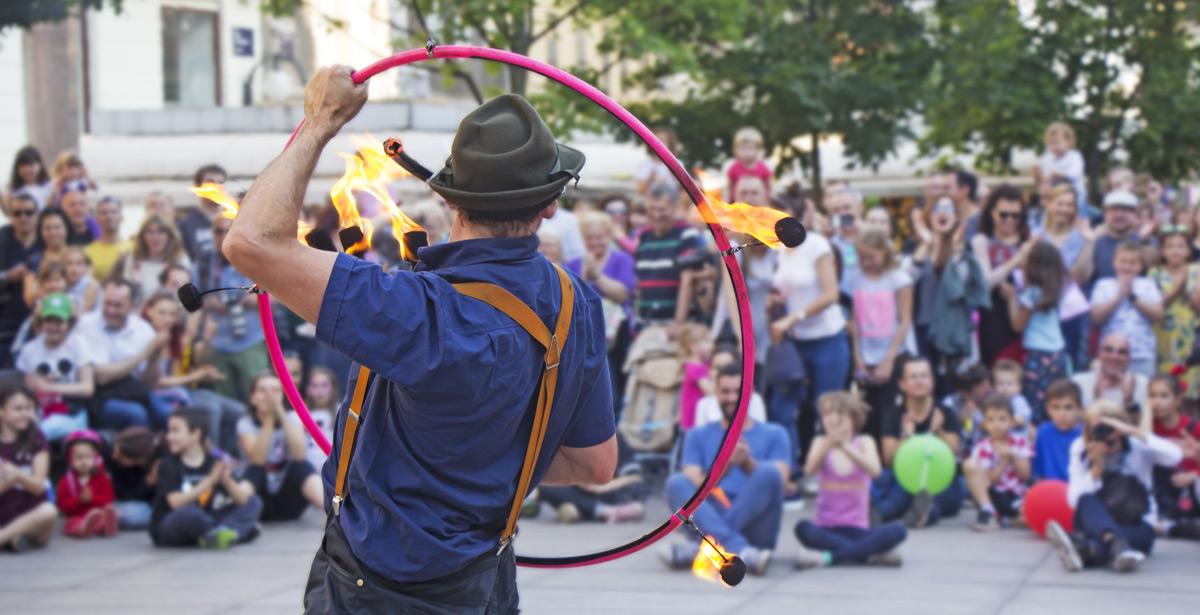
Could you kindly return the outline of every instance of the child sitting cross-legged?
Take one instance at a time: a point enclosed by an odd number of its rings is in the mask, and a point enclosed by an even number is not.
[[[1016,518],[1019,514],[1020,502],[1026,491],[1031,472],[1032,451],[1027,439],[1013,431],[1015,424],[1010,399],[998,393],[987,398],[983,404],[983,426],[986,437],[980,438],[963,464],[963,470],[969,492],[978,507],[976,530],[989,531],[999,528],[999,521]]]
[[[819,482],[815,513],[812,520],[802,520],[795,527],[795,535],[808,552],[802,553],[796,564],[800,569],[843,564],[867,564],[899,567],[901,559],[895,548],[906,539],[907,531],[901,522],[893,522],[872,528],[869,519],[871,481],[881,473],[881,465],[876,446],[871,437],[860,433],[870,410],[866,403],[853,394],[845,392],[832,392],[822,395],[817,404],[825,434],[816,437],[810,448],[804,471],[807,476],[819,476]]]
[[[64,534],[78,538],[88,538],[94,536],[112,537],[116,535],[118,528],[118,515],[114,505],[115,498],[112,482],[105,469],[100,453],[102,442],[99,435],[90,430],[78,430],[68,435],[65,441],[65,454],[69,466],[67,471],[59,481],[56,495],[58,507],[65,517]]]
[[[258,523],[262,510],[262,500],[255,495],[253,486],[247,481],[234,478],[230,459],[214,455],[206,445],[209,416],[202,408],[183,407],[174,411],[168,419],[166,437],[169,454],[160,462],[157,479],[157,489],[150,529],[151,537],[156,546],[186,546],[198,544],[204,548],[225,549],[235,542],[246,542],[258,536]]]

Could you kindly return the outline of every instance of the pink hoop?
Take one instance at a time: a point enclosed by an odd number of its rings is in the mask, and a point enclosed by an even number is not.
[[[549,568],[572,567],[601,563],[629,555],[647,547],[668,534],[690,517],[720,480],[741,434],[749,403],[754,373],[754,337],[748,296],[743,276],[736,259],[729,251],[730,245],[724,230],[717,224],[707,224],[733,282],[740,320],[743,363],[743,378],[737,411],[726,432],[722,445],[703,482],[689,500],[660,526],[630,543],[592,554],[564,558],[518,557],[518,563],[524,566]],[[634,131],[669,169],[707,220],[716,220],[701,189],[678,160],[648,127],[618,103],[593,86],[563,70],[516,53],[491,48],[451,45],[404,51],[374,63],[354,73],[351,78],[358,84],[382,72],[399,66],[435,59],[475,58],[495,61],[520,67],[548,78],[581,94],[607,111]],[[282,384],[285,394],[310,434],[327,455],[332,446],[314,421],[287,369],[276,332],[269,295],[263,292],[258,297],[259,313],[271,362]],[[289,145],[303,124],[302,120],[284,146]]]

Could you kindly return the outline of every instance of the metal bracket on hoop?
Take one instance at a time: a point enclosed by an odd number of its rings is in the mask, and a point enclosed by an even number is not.
[[[434,49],[438,44],[435,39],[431,38],[426,41],[425,48],[428,58],[433,58]]]

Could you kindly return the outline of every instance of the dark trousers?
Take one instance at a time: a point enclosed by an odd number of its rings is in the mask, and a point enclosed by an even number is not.
[[[1115,536],[1124,539],[1130,547],[1147,555],[1151,553],[1155,539],[1155,530],[1142,520],[1135,524],[1121,524],[1116,521],[1100,499],[1093,494],[1081,496],[1076,506],[1074,521],[1075,532],[1086,536],[1086,548],[1079,550],[1086,566],[1105,566],[1117,553],[1111,553],[1109,536]]]
[[[907,535],[907,529],[900,523],[889,523],[875,528],[864,528],[847,526],[837,527],[820,527],[810,521],[802,520],[795,527],[795,536],[806,549],[830,552],[833,564],[852,563],[864,563],[868,557],[890,551],[904,541]]]
[[[884,522],[902,518],[913,502],[913,495],[904,490],[890,469],[886,469],[873,482],[872,493],[876,508]],[[961,508],[964,497],[965,489],[961,477],[957,475],[948,488],[934,497],[928,521],[930,525],[942,518],[956,516]]]
[[[369,614],[420,613],[426,615],[478,614],[483,615],[519,613],[519,599],[515,578],[515,554],[511,546],[497,556],[494,550],[488,551],[459,571],[430,581],[402,583],[379,577],[362,565],[353,554],[336,517],[330,517],[322,543],[314,558],[304,597],[305,614],[346,613]],[[394,557],[405,557],[403,553],[395,553]]]
[[[584,520],[595,520],[598,506],[602,504],[620,504],[644,499],[642,495],[643,485],[638,483],[600,494],[595,494],[576,486],[542,485],[538,487],[539,500],[556,508],[565,503],[573,504]]]
[[[219,526],[225,526],[237,532],[239,541],[247,539],[251,534],[259,520],[262,509],[262,500],[256,496],[252,496],[244,505],[231,504],[217,511],[207,511],[193,503],[174,510],[162,519],[153,537],[155,544],[159,546],[195,546],[200,538],[213,529]]]
[[[316,471],[308,461],[292,461],[287,464],[282,482],[277,491],[270,493],[265,466],[255,465],[248,466],[242,477],[253,484],[256,493],[263,499],[262,521],[276,521],[293,520],[299,518],[308,507],[309,503],[302,491],[305,480]]]

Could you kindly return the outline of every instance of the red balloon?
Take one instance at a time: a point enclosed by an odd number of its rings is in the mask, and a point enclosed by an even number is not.
[[[1051,519],[1057,522],[1068,532],[1072,532],[1074,512],[1069,504],[1067,495],[1068,487],[1066,482],[1059,480],[1042,480],[1034,485],[1025,496],[1023,503],[1023,511],[1025,519],[1030,528],[1040,536],[1044,538],[1046,525]]]

